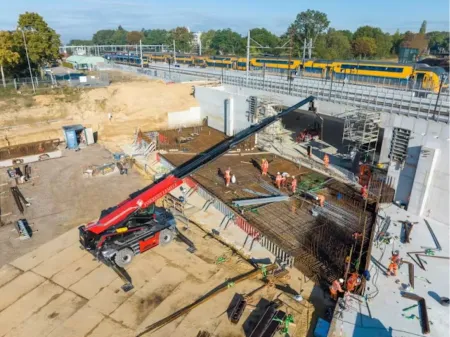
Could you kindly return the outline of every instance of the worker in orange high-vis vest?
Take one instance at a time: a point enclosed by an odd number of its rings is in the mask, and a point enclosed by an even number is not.
[[[278,188],[279,190],[281,187],[282,177],[280,173],[281,172],[277,172],[276,178],[275,181],[276,185]]]
[[[348,277],[346,286],[348,292],[352,292],[354,291],[356,286],[357,286],[361,283],[361,279],[359,277],[358,273],[354,272]]]
[[[292,178],[291,187],[291,189],[292,193],[296,193],[297,185],[297,180],[294,175]]]
[[[367,199],[368,197],[368,189],[366,185],[362,187],[361,190],[361,194],[363,198],[363,199]]]
[[[338,294],[338,292],[343,293],[344,291],[342,288],[344,281],[341,277],[339,280],[334,280],[331,286],[329,287],[330,295],[333,300],[337,300]]]
[[[231,170],[229,167],[225,172],[224,176],[226,185],[226,187],[228,187],[230,183],[231,177]]]
[[[268,161],[264,158],[263,157],[261,167],[262,171],[262,175],[265,176],[267,176],[268,170],[269,169],[269,165]]]
[[[325,196],[324,196],[320,194],[318,196],[317,194],[317,199],[319,203],[320,207],[324,207],[325,200]]]
[[[328,154],[325,154],[323,159],[325,168],[328,168],[330,159],[329,158]]]

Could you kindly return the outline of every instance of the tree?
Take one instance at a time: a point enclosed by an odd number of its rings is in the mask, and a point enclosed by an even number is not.
[[[91,40],[86,40],[74,39],[69,41],[69,45],[74,46],[88,46],[93,45],[93,41]]]
[[[210,47],[216,51],[216,53],[221,55],[228,54],[236,55],[245,53],[245,42],[241,35],[235,32],[230,29],[226,29],[222,30],[217,30],[211,42]]]
[[[268,29],[262,28],[255,28],[250,30],[250,37],[255,41],[261,45],[265,47],[272,47],[268,49],[256,49],[260,53],[266,54],[279,55],[282,49],[276,49],[274,48],[280,45],[280,38],[267,30]]]
[[[419,55],[424,53],[427,51],[428,47],[428,42],[426,38],[425,34],[415,34],[411,32],[406,32],[402,43],[401,42],[401,47],[418,49],[419,51]]]
[[[59,35],[51,28],[48,25],[39,14],[26,12],[26,13],[19,15],[18,26],[25,34],[30,62],[37,66],[41,67],[47,63],[52,62],[60,57],[59,50],[61,43]],[[22,41],[22,43],[15,42],[19,45],[23,45],[22,32],[16,32],[15,37],[16,41]]]
[[[427,21],[425,20],[424,20],[421,25],[419,32],[421,34],[426,34],[427,25]]]
[[[201,39],[202,51],[203,54],[213,54],[214,52],[213,48],[212,50],[211,47],[211,43],[213,38],[214,38],[216,31],[214,30],[208,30],[208,31],[201,34],[200,39]]]
[[[400,33],[398,29],[397,30],[391,37],[392,45],[391,50],[391,54],[399,55],[399,49],[404,37],[404,35]]]
[[[376,52],[370,56],[384,57],[389,56],[391,52],[392,46],[392,42],[391,38],[389,34],[383,32],[380,28],[368,26],[367,25],[358,28],[353,35],[353,39],[355,40],[362,37],[366,37],[371,38],[375,40]]]
[[[327,34],[322,34],[317,38],[314,51],[314,54],[319,58],[330,60],[335,59],[345,59],[350,58],[352,53],[350,40],[348,38],[346,34],[341,31],[337,31],[333,29],[329,29]]]
[[[111,38],[111,44],[118,45],[125,45],[127,42],[127,32],[120,24],[118,28],[118,29],[114,31],[114,33]]]
[[[109,45],[113,44],[112,39],[113,36],[115,32],[115,30],[98,30],[93,36],[92,40],[93,44],[98,45]]]
[[[373,56],[376,52],[376,43],[375,39],[368,37],[357,37],[353,42],[353,51],[356,56],[368,57]]]
[[[167,30],[161,29],[156,29],[152,30],[145,30],[144,32],[144,36],[143,43],[145,44],[156,45],[160,45],[169,43],[169,33]]]
[[[14,39],[12,34],[7,31],[0,31],[0,68],[2,79],[3,87],[6,87],[5,77],[4,70],[4,66],[11,64],[18,63],[20,58],[20,54],[13,50],[17,48],[14,43]]]
[[[428,40],[428,45],[431,52],[436,53],[448,52],[449,50],[449,32],[441,31],[442,32],[437,31],[433,31],[426,34],[426,36]]]
[[[126,39],[128,44],[139,44],[142,39],[143,39],[143,35],[141,32],[137,31],[130,31],[132,32],[128,32],[127,35]]]
[[[170,31],[170,38],[171,40],[175,40],[176,49],[179,51],[184,52],[190,52],[192,48],[193,44],[193,40],[194,38],[193,33],[189,32],[187,28],[185,27],[178,27]]]
[[[315,42],[318,36],[325,31],[328,27],[330,22],[328,19],[326,14],[319,11],[312,10],[308,9],[306,12],[302,12],[298,14],[294,22],[288,30],[288,33],[291,28],[294,29],[295,35],[299,43],[303,43],[306,38],[307,42],[310,38]]]
[[[336,31],[346,36],[349,41],[352,41],[353,39],[353,33],[349,30],[338,30]]]

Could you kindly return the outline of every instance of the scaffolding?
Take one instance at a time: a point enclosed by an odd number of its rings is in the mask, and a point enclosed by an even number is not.
[[[346,141],[350,142],[353,146],[361,155],[364,161],[370,161],[373,163],[375,159],[375,153],[378,141],[381,117],[379,112],[363,110],[365,109],[356,108],[348,111],[343,114],[344,120],[343,142]]]

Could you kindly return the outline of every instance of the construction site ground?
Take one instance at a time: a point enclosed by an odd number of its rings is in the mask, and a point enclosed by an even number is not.
[[[165,247],[159,246],[144,254],[136,257],[128,271],[133,279],[135,288],[126,294],[120,289],[122,282],[112,270],[93,260],[92,256],[79,248],[77,229],[73,229],[27,254],[3,266],[0,270],[0,336],[53,337],[66,336],[115,336],[119,337],[136,336],[148,326],[182,308],[230,278],[251,270],[253,267],[238,255],[233,255],[232,251],[195,226],[191,226],[185,233],[196,244],[197,252],[193,254],[187,253],[185,244],[175,241]],[[310,321],[314,309],[306,300],[300,303],[293,300],[291,296],[271,287],[265,288],[251,297],[249,304],[237,326],[228,321],[227,309],[234,295],[249,293],[264,284],[261,280],[251,279],[237,284],[155,332],[150,336],[196,336],[200,330],[207,331],[213,336],[228,337],[248,335],[248,331],[261,314],[256,307],[262,298],[270,301],[277,298],[283,302],[281,309],[293,315],[295,323],[290,329],[291,336],[312,336]],[[290,288],[299,291],[301,286],[299,274],[291,274]],[[217,263],[222,256],[226,262]]]
[[[38,162],[30,164],[32,171],[31,180],[18,186],[23,195],[30,200],[31,206],[25,208],[25,213],[21,215],[10,192],[10,186],[15,183],[7,174],[4,168],[0,175],[0,194],[2,221],[4,225],[0,227],[0,266],[30,251],[44,243],[75,227],[98,218],[101,210],[112,206],[122,201],[131,193],[149,183],[134,170],[130,170],[129,175],[121,175],[117,173],[89,178],[83,177],[83,169],[89,165],[99,165],[113,162],[112,154],[100,145],[96,144],[76,152],[72,150],[64,150],[61,158]],[[27,219],[33,230],[32,239],[21,241],[12,223],[23,218]]]

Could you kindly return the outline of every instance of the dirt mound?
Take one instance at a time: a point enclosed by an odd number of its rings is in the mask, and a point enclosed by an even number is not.
[[[82,124],[93,129],[98,132],[100,141],[111,141],[115,137],[127,136],[131,137],[135,129],[140,127],[147,130],[166,126],[168,112],[185,110],[198,104],[190,94],[191,86],[187,84],[175,84],[167,85],[158,81],[150,81],[136,80],[124,83],[114,83],[105,88],[99,88],[67,94],[47,95],[40,95],[34,96],[29,107],[9,104],[10,109],[5,108],[0,113],[0,147],[7,145],[5,137],[9,140],[11,145],[53,138],[62,138],[61,125]],[[109,112],[113,116],[112,121],[107,120]]]

